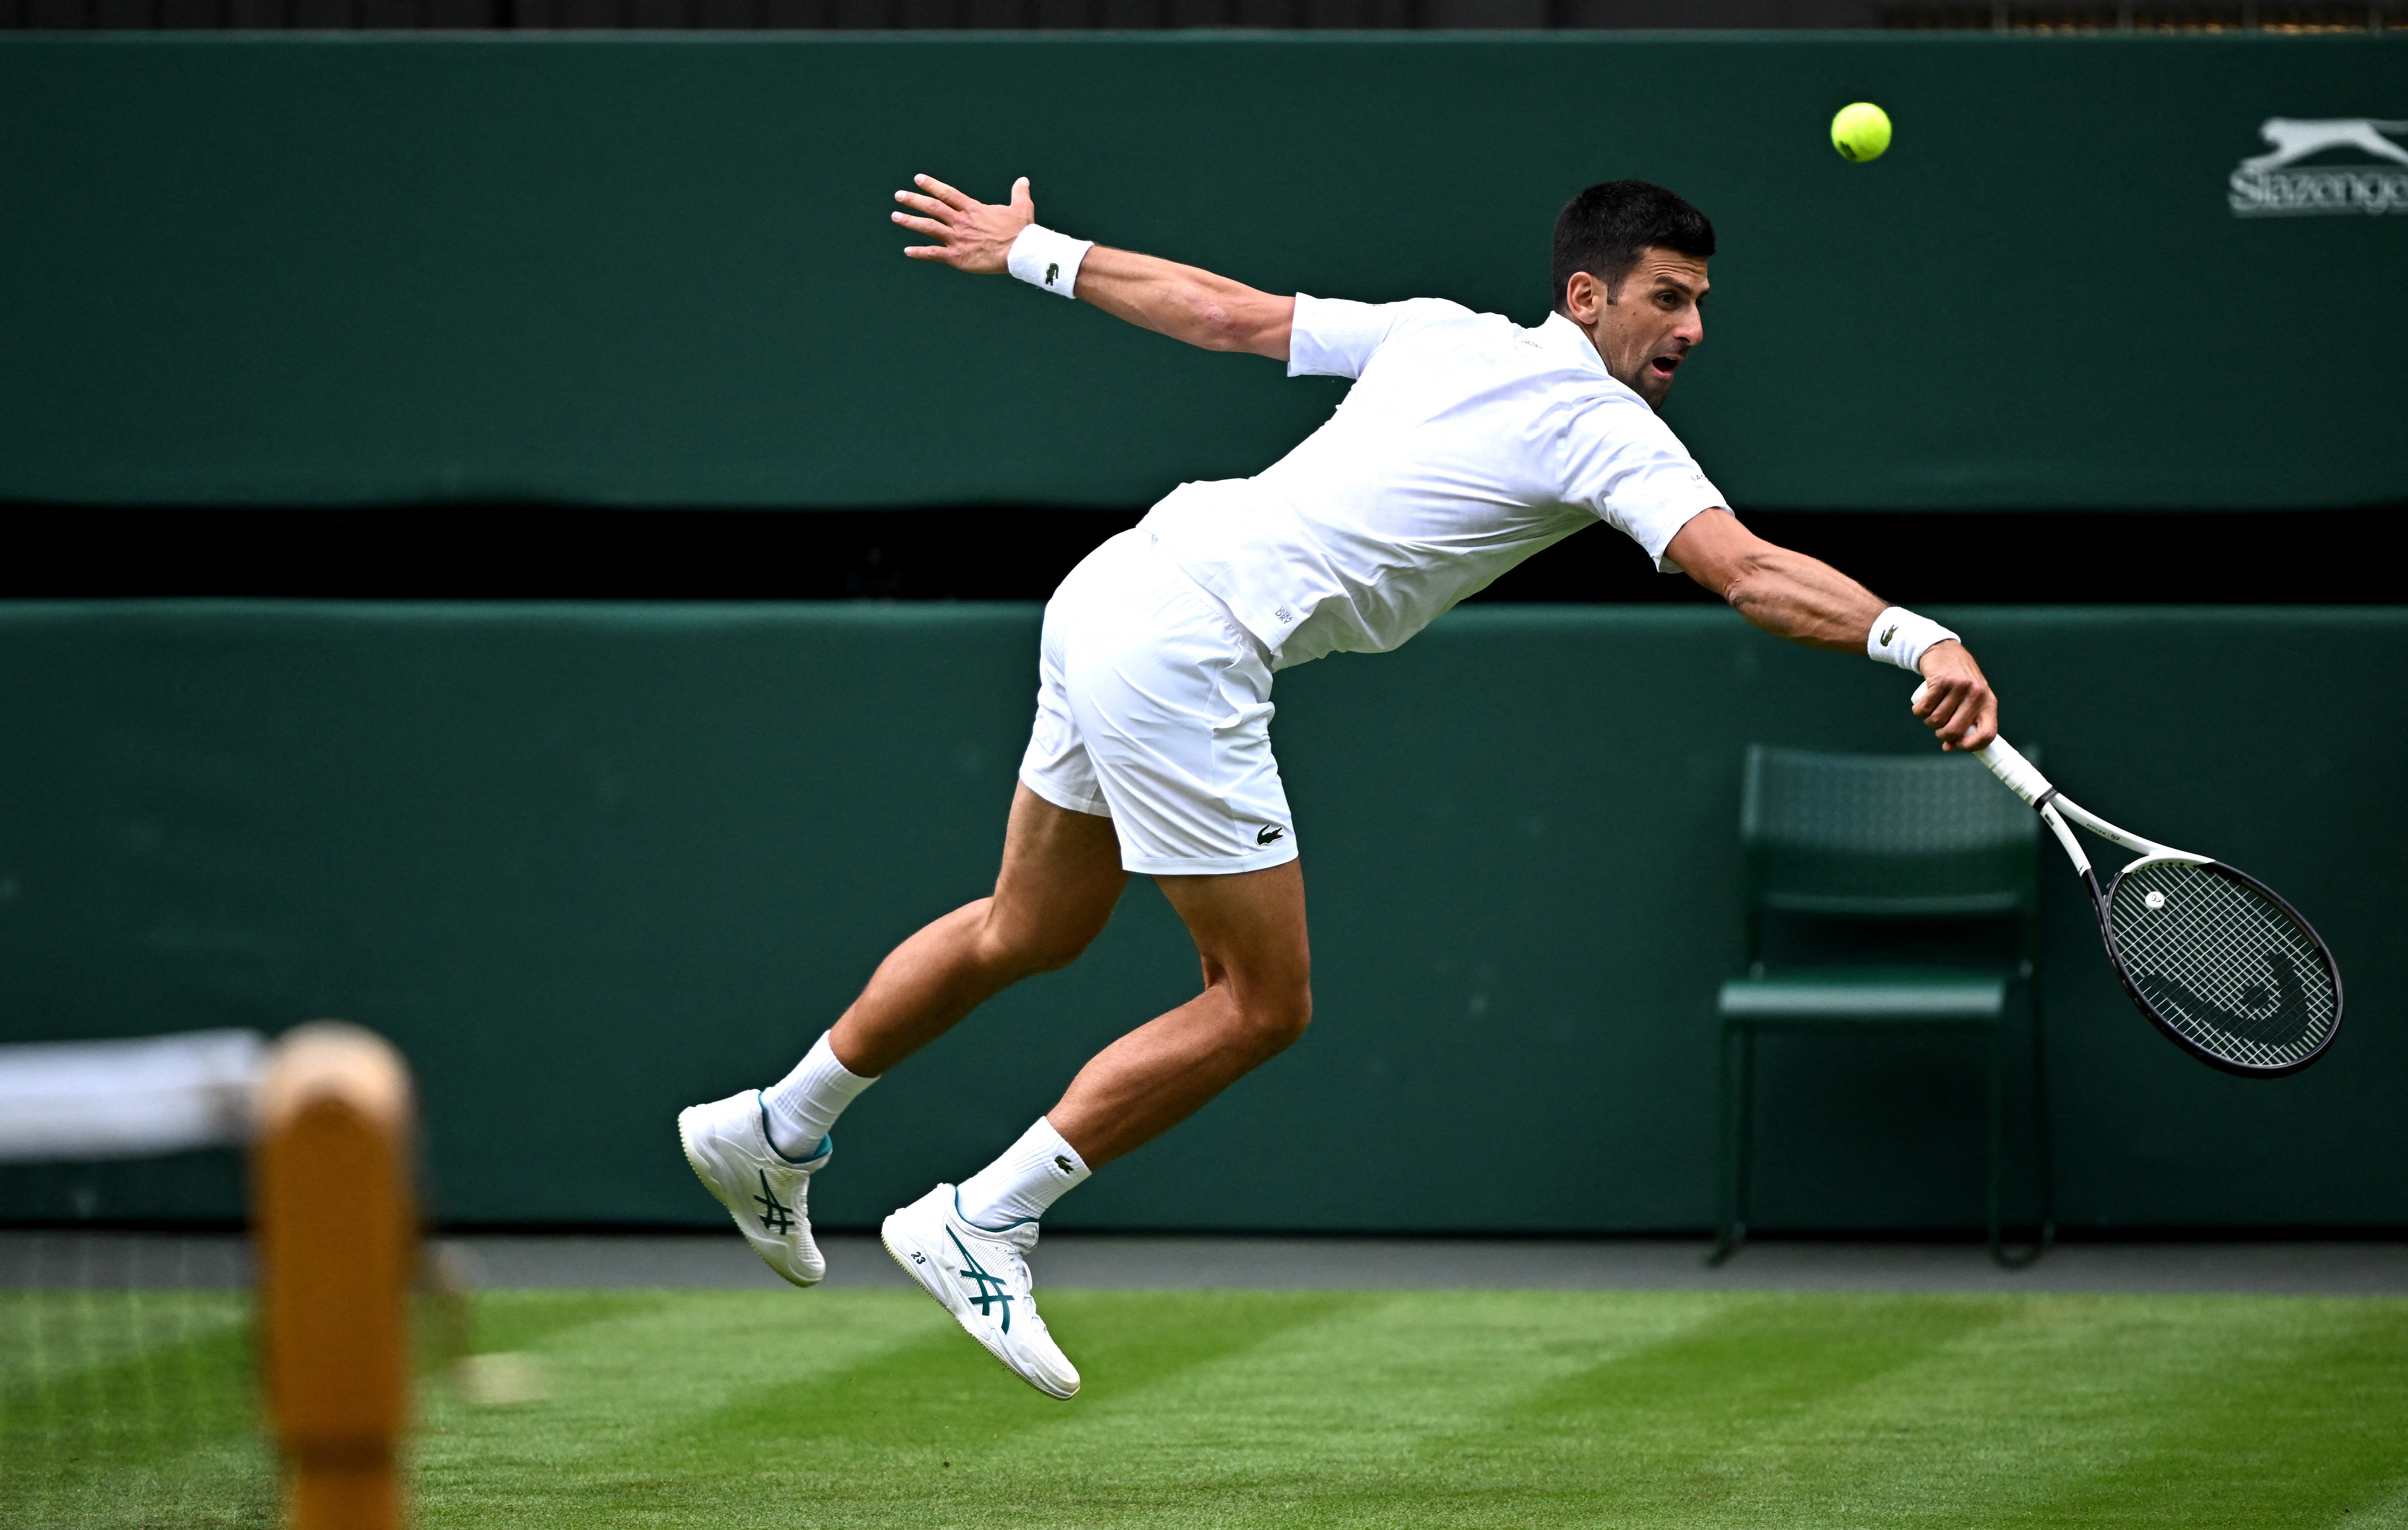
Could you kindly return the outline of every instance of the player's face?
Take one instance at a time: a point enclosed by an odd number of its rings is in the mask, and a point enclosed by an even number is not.
[[[1703,325],[1699,304],[1709,289],[1705,259],[1651,247],[1612,295],[1592,277],[1577,273],[1567,286],[1568,315],[1589,334],[1610,373],[1659,408],[1690,350],[1702,341]]]

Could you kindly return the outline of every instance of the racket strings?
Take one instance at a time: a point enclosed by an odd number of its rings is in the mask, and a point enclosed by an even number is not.
[[[2338,994],[2321,946],[2281,908],[2233,877],[2189,863],[2148,863],[2118,879],[2111,897],[2111,923],[2119,957],[2135,986],[2161,1019],[2193,1043],[2229,1061],[2254,1067],[2279,1067],[2302,1062],[2321,1048],[2338,1021]]]

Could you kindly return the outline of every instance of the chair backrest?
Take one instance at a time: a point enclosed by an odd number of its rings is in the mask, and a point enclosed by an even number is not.
[[[2037,908],[2039,818],[1970,755],[1945,754],[1918,757],[1828,753],[1750,745],[1745,761],[1741,829],[1750,919],[1763,911],[1878,918],[2032,913]]]

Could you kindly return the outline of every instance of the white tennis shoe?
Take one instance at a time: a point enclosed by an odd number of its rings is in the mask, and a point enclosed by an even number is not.
[[[800,1161],[784,1157],[769,1139],[760,1091],[754,1090],[681,1110],[677,1122],[685,1158],[707,1190],[725,1208],[756,1253],[781,1277],[799,1288],[816,1284],[824,1277],[825,1262],[812,1237],[807,1210],[809,1179],[830,1160],[833,1139],[824,1137],[812,1157]]]
[[[997,1230],[975,1226],[960,1217],[955,1186],[943,1184],[885,1219],[881,1233],[889,1254],[954,1317],[964,1329],[1014,1373],[1049,1396],[1068,1400],[1080,1390],[1080,1375],[1054,1342],[1033,1303],[1032,1280],[1024,1255],[1038,1242],[1038,1223],[1026,1220]]]

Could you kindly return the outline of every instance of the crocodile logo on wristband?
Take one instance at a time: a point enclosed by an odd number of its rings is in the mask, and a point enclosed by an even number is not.
[[[1049,263],[1047,266],[1043,284],[1051,288],[1058,279],[1059,267],[1058,263]]]

